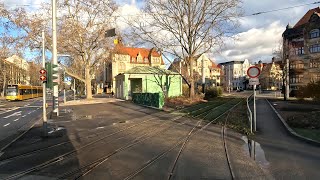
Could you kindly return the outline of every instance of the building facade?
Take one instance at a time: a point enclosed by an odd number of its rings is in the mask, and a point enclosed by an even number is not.
[[[0,59],[0,70],[1,68],[0,75],[0,91],[1,95],[4,95],[4,91],[6,86],[9,84],[21,84],[28,85],[30,84],[30,80],[29,63],[25,60],[15,55],[5,59]]]
[[[115,92],[116,82],[116,81],[115,77],[119,74],[123,73],[135,67],[142,66],[151,66],[149,67],[156,66],[161,68],[165,68],[164,62],[160,53],[155,50],[154,48],[150,49],[142,48],[126,47],[120,44],[118,44],[110,55],[111,62],[110,60],[106,65],[106,84],[108,88],[107,88],[109,92],[111,91]]]
[[[222,83],[223,85],[225,90],[231,90],[242,89],[246,89],[246,80],[248,79],[247,75],[247,71],[251,64],[250,64],[248,59],[243,60],[245,61],[232,61],[221,63],[219,64],[223,73],[223,79],[222,77],[223,82]]]
[[[195,82],[199,85],[203,84],[202,83],[202,74],[204,74],[205,82],[207,86],[220,86],[221,82],[221,76],[220,78],[221,69],[215,64],[213,60],[209,59],[206,55],[207,54],[203,54],[200,56],[196,57],[196,59],[193,63],[193,65],[194,75],[196,80]],[[178,59],[175,59],[168,69],[175,72],[178,72],[185,77],[187,77],[190,73],[190,69],[188,69],[186,64],[182,60]]]
[[[283,39],[283,65],[288,57],[289,60],[289,67],[290,90],[297,90],[301,86],[307,85],[310,82],[315,81],[320,81],[320,8],[318,7],[308,11],[293,27],[287,26],[286,29],[282,35]]]
[[[269,90],[279,90],[282,88],[283,80],[283,72],[281,66],[282,62],[277,61],[273,58],[271,63],[262,63],[260,60],[259,63],[255,66],[257,66],[260,68],[261,72],[259,78],[260,85],[262,89]]]
[[[119,74],[115,77],[116,81],[115,92],[115,97],[118,98],[128,100],[132,98],[132,93],[162,93],[166,97],[171,97],[178,96],[182,95],[182,81],[181,77],[178,73],[174,72],[155,66],[137,66],[131,69]]]

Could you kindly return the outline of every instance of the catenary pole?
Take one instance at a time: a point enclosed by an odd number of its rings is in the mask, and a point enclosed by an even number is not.
[[[52,0],[52,63],[54,66],[54,72],[56,72],[52,75],[55,76],[57,81],[58,82],[58,74],[57,51],[57,35],[56,28],[57,30],[56,17],[56,0]],[[58,91],[58,84],[59,83],[55,83],[53,85],[53,113],[58,116],[59,116],[59,112]]]
[[[43,130],[44,136],[47,136],[47,123],[46,106],[46,82],[44,81],[42,85],[43,87]],[[45,37],[44,30],[42,30],[42,68],[45,69]]]

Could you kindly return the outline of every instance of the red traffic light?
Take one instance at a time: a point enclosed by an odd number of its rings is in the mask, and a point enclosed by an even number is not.
[[[41,82],[42,81],[46,81],[46,76],[42,75],[40,77]]]
[[[42,69],[38,72],[40,72],[40,74],[46,74],[46,70],[44,69]]]

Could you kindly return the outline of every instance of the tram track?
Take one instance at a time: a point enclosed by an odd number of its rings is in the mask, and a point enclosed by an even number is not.
[[[240,101],[231,108],[228,110],[217,116],[217,117],[210,121],[200,128],[196,128],[201,124],[202,121],[203,123],[204,118],[197,122],[196,124],[189,132],[185,137],[181,138],[173,145],[171,147],[155,156],[136,170],[126,177],[123,179],[128,180],[129,180],[134,178],[141,173],[147,168],[155,163],[180,145],[182,145],[181,146],[176,156],[168,174],[167,180],[168,179],[169,180],[173,178],[175,169],[181,155],[185,148],[186,148],[187,144],[192,136],[196,135],[198,132],[202,131],[217,120],[218,119],[222,117],[226,114],[228,113],[240,103],[242,102]],[[222,133],[222,139],[224,143],[224,145],[226,148],[225,138],[225,134],[224,125],[222,128],[223,135]],[[226,155],[230,172],[234,172],[231,169],[231,164],[229,160],[228,161],[229,156],[228,155]],[[234,178],[234,174],[231,174],[232,178],[233,180]],[[227,154],[227,150],[225,149],[225,153]],[[211,112],[214,111],[213,109]],[[226,119],[225,124],[227,121]]]
[[[6,179],[14,179],[22,176],[35,171],[39,171],[44,168],[57,163],[64,159],[68,156],[73,154],[76,152],[102,140],[103,140],[103,137],[92,142],[72,151],[68,152],[64,154],[49,160],[43,163],[33,167],[21,172],[17,173],[5,178]],[[131,126],[127,128],[125,128],[114,133],[112,133],[104,137],[104,138],[109,137],[115,134],[117,134],[128,129],[136,126],[150,120],[155,119],[153,118],[146,120],[139,123]],[[35,150],[37,151],[27,153],[27,154],[22,155],[15,157],[11,157],[11,159],[9,160],[13,160],[29,156],[33,153],[38,153],[39,151],[40,150]],[[143,141],[141,140],[134,140],[136,141],[134,144],[127,147],[123,149],[119,149],[115,152],[122,151],[131,147],[139,142]],[[162,124],[166,124],[166,122],[176,121],[178,119],[185,116],[178,116],[168,121],[167,121]],[[153,136],[148,136],[148,134],[144,134],[141,138],[145,136],[149,138]],[[98,162],[93,162],[95,163],[90,163],[89,167],[90,166],[97,163]],[[46,149],[41,149],[41,151],[48,150],[48,148]],[[166,129],[168,129],[174,126],[171,126]],[[147,138],[143,138],[144,141]],[[158,128],[159,128],[159,126],[155,127]],[[96,160],[99,161],[101,160]]]
[[[150,160],[143,166],[136,171],[131,174],[127,177],[124,179],[130,179],[134,177],[141,172],[146,168],[158,160],[166,154],[181,144],[183,144],[182,148],[180,150],[175,162],[177,162],[179,158],[179,157],[182,152],[188,141],[192,135],[196,134],[196,132],[201,131],[211,124],[216,120],[221,117],[228,112],[234,107],[240,103],[241,102],[239,102],[230,109],[217,116],[216,118],[209,122],[204,126],[202,128],[198,129],[197,128],[204,119],[201,120],[197,122],[194,126],[189,132],[186,137],[182,138],[181,138],[172,146],[167,150],[166,150],[154,157]],[[127,149],[133,145],[133,144],[128,145],[116,150],[113,152],[91,163],[84,167],[78,169],[78,172],[81,171],[81,173],[77,175],[74,179],[78,179],[79,178],[87,175],[99,166],[105,162],[112,156],[121,152]],[[59,179],[68,178],[75,174],[75,172],[70,172],[63,176],[59,177]],[[134,145],[137,144],[135,142]],[[173,169],[174,171],[174,167],[173,165]],[[214,111],[215,109],[211,110]],[[226,104],[228,103],[223,103]]]

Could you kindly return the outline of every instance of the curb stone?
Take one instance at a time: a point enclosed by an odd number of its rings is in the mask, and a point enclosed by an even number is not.
[[[285,127],[285,128],[289,133],[291,135],[307,143],[315,145],[320,147],[320,142],[314,140],[306,137],[304,137],[298,134],[290,127],[289,126],[286,122],[278,112],[269,101],[269,100],[266,99],[266,100],[270,106],[276,114],[281,121],[282,123]]]

